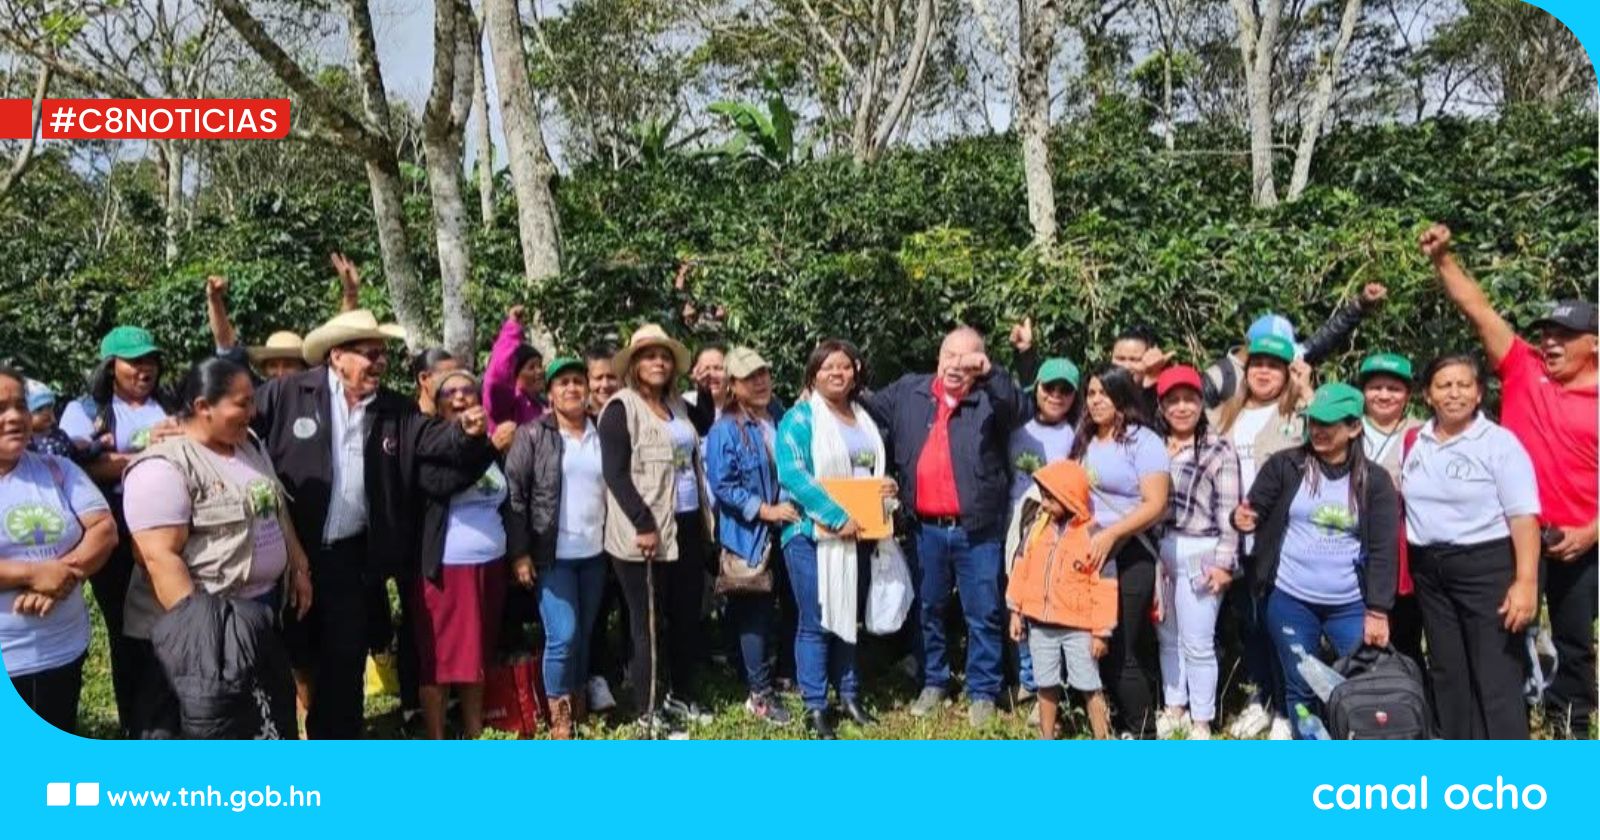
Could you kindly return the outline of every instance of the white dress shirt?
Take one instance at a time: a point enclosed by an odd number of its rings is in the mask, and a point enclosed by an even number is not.
[[[1468,546],[1510,537],[1507,517],[1540,514],[1537,485],[1531,461],[1524,447],[1512,433],[1481,415],[1460,434],[1442,443],[1437,439],[1434,420],[1423,426],[1403,463],[1401,488],[1406,508],[1406,536],[1409,543],[1425,546],[1446,544]]]
[[[322,538],[325,545],[362,534],[367,528],[368,515],[364,467],[365,441],[372,422],[368,409],[376,395],[369,395],[350,407],[345,395],[345,388],[334,371],[329,368],[332,463],[332,490]]]

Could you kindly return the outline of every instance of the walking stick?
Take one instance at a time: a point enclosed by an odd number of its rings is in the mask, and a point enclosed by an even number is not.
[[[656,717],[658,652],[655,607],[655,595],[653,579],[654,555],[646,555],[644,560],[646,575],[647,613],[650,665],[649,672],[650,684],[648,694],[647,719],[647,740],[657,740],[657,721]]]

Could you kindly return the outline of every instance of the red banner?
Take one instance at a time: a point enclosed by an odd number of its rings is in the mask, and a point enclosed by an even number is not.
[[[224,139],[247,140],[282,139],[289,133],[290,100],[286,99],[45,99],[42,104],[41,139],[152,140],[187,139]],[[0,139],[23,139],[32,135],[32,100],[0,100]]]

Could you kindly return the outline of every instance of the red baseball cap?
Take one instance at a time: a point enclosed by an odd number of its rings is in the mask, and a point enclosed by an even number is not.
[[[1177,365],[1165,369],[1158,377],[1156,384],[1157,398],[1163,398],[1173,389],[1179,387],[1190,387],[1198,391],[1203,391],[1201,376],[1197,370],[1190,366],[1184,365]]]

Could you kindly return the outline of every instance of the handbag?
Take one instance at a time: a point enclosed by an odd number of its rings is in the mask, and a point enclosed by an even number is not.
[[[486,669],[483,693],[483,719],[486,727],[524,737],[531,737],[537,734],[543,721],[547,721],[541,663],[543,657],[522,655],[513,659],[492,665]]]
[[[720,551],[718,571],[714,586],[716,594],[725,595],[770,594],[773,590],[773,576],[770,563],[764,554],[755,566],[751,566],[747,559],[723,547]]]

